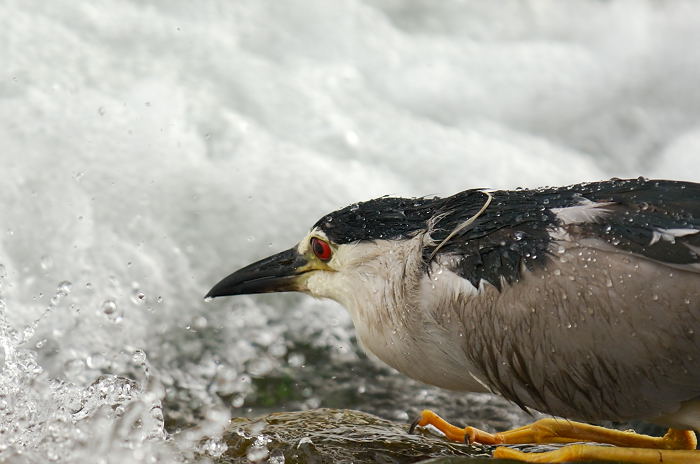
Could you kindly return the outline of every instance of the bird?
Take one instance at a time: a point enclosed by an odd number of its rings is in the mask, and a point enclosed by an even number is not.
[[[700,183],[639,178],[580,183],[561,187],[521,188],[513,190],[469,189],[451,196],[406,198],[387,196],[353,204],[321,217],[296,246],[232,272],[215,285],[205,297],[295,291],[337,301],[350,312],[360,346],[400,372],[424,383],[455,391],[492,393],[504,397],[527,411],[538,411],[549,416],[517,429],[495,433],[449,424],[431,410],[424,410],[410,428],[434,425],[450,440],[499,445],[530,443],[570,444],[545,453],[526,453],[507,446],[496,446],[493,456],[532,462],[565,462],[577,460],[612,460],[634,462],[700,462],[695,431],[700,430]],[[593,426],[590,422],[643,420],[670,428],[662,438]],[[593,442],[617,445],[613,447],[574,443]]]

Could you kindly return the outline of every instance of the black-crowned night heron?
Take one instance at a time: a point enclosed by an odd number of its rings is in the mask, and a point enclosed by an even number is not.
[[[361,345],[391,366],[415,379],[451,390],[498,393],[522,407],[565,418],[591,421],[640,419],[672,427],[664,437],[656,438],[557,419],[544,419],[518,429],[495,434],[450,425],[430,411],[424,411],[414,425],[436,425],[449,439],[490,444],[601,442],[619,446],[572,445],[547,453],[522,453],[502,446],[493,455],[542,462],[594,459],[626,460],[636,462],[700,462],[693,430],[700,430],[700,184],[639,179],[578,184],[566,187],[508,191],[468,190],[446,198],[380,198],[346,207],[321,218],[297,246],[236,271],[211,288],[208,297],[268,292],[299,291],[336,300],[350,311]]]

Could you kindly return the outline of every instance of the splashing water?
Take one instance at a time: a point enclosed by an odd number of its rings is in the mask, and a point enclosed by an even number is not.
[[[149,381],[145,355],[139,357],[144,370],[139,381],[116,375],[101,375],[87,386],[56,378],[51,378],[40,365],[37,352],[27,348],[36,328],[70,291],[72,285],[65,281],[59,284],[57,292],[40,317],[31,324],[17,330],[9,324],[7,317],[8,308],[5,302],[4,295],[0,292],[0,342],[3,352],[2,374],[0,380],[0,457],[7,460],[21,456],[32,461],[56,461],[95,462],[95,456],[109,456],[104,462],[124,462],[147,454],[173,460],[177,456],[167,447],[152,448],[152,442],[164,443],[166,437],[161,402],[163,390],[157,381]],[[80,371],[83,366],[75,360],[65,366],[66,374],[71,370]],[[3,265],[0,277],[0,291],[6,279]],[[42,340],[33,345],[40,350],[46,342]]]

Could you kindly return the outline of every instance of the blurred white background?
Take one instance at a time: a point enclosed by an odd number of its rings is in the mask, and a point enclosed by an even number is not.
[[[555,185],[638,175],[700,181],[700,3],[693,1],[618,0],[520,1],[463,0],[213,1],[66,1],[4,0],[0,2],[0,260],[3,278],[0,329],[5,364],[0,380],[0,459],[56,460],[88,462],[97,450],[110,450],[108,460],[186,459],[195,440],[218,432],[230,412],[222,395],[239,408],[251,390],[250,377],[262,376],[289,360],[287,334],[304,332],[318,344],[331,346],[348,356],[355,350],[347,316],[334,304],[292,297],[245,297],[205,305],[201,296],[219,279],[243,264],[293,245],[321,215],[350,203],[382,195],[446,195],[468,188]],[[187,409],[195,397],[206,418],[196,435],[166,441],[161,410],[164,398]],[[130,420],[140,426],[138,435],[119,425],[129,404],[142,406]],[[216,455],[222,444],[213,440],[209,454]]]

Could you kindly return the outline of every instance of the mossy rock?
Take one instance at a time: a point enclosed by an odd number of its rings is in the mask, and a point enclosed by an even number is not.
[[[408,425],[395,423],[361,411],[336,409],[316,409],[307,411],[275,413],[253,419],[243,418],[234,418],[224,438],[228,446],[227,452],[219,459],[220,463],[245,463],[257,460],[264,462],[282,462],[286,464],[365,463],[413,463],[441,457],[445,458],[430,463],[487,463],[494,464],[498,462],[489,458],[491,452],[488,448],[476,445],[469,446],[450,442],[428,433],[408,434]]]

